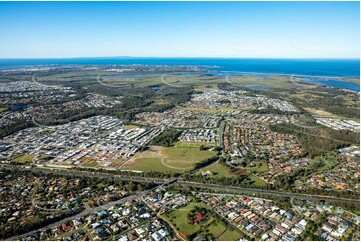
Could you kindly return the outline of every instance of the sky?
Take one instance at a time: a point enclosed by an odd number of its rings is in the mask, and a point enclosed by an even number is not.
[[[360,2],[0,2],[0,58],[48,58],[125,56],[142,57],[219,57],[260,58],[360,58]]]

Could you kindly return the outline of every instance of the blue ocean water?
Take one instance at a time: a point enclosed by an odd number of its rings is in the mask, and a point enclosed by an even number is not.
[[[0,59],[0,69],[18,68],[30,65],[66,64],[76,64],[80,65],[93,64],[97,65],[106,64],[117,64],[121,65],[132,64],[159,65],[200,65],[214,67],[218,67],[210,69],[217,71],[230,72],[228,71],[243,72],[250,72],[267,73],[307,75],[314,76],[345,77],[360,77],[360,59],[266,59],[244,58],[144,58],[122,57],[116,57],[112,58],[75,58],[53,59]],[[349,83],[343,87],[342,83],[347,83],[342,81],[335,81],[330,79],[330,81],[324,80],[319,84],[330,86],[360,91],[360,85]]]

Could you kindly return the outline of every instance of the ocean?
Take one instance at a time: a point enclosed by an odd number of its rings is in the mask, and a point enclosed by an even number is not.
[[[218,67],[211,70],[222,72],[251,72],[275,74],[281,74],[335,77],[360,77],[360,59],[273,59],[239,58],[144,58],[122,57],[115,57],[113,58],[71,58],[49,59],[0,59],[0,69],[5,69],[20,68],[32,65],[66,64],[83,65],[91,64],[95,65],[108,64],[115,64],[122,65],[133,64],[156,65],[197,65],[213,67]],[[324,79],[319,84],[333,87],[349,89],[356,91],[360,91],[360,85],[338,80],[330,77],[329,81]]]

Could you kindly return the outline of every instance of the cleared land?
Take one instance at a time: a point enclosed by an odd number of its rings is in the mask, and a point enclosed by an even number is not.
[[[338,118],[338,116],[326,111],[318,109],[308,108],[304,108],[316,117],[331,118]]]
[[[187,148],[189,147],[194,148],[198,148],[202,145],[206,147],[211,147],[215,145],[214,143],[204,142],[176,142],[175,144],[174,142],[174,147],[181,148]]]
[[[133,158],[127,162],[121,167],[122,169],[142,171],[174,172],[179,173],[192,169],[196,163],[200,162],[215,155],[217,153],[213,151],[202,151],[197,147],[166,147],[152,146],[149,150],[138,154]]]
[[[205,172],[206,171],[210,170],[213,174],[208,177],[211,177],[220,178],[224,177],[229,178],[236,177],[236,175],[229,170],[231,169],[227,167],[220,163],[218,163],[207,167],[197,173],[200,174],[201,174],[201,171]]]
[[[126,129],[132,129],[139,128],[139,126],[135,125],[124,125],[123,128]]]
[[[96,162],[90,162],[88,163],[84,163],[80,166],[87,167],[93,168],[97,166],[99,164]]]
[[[11,160],[11,162],[22,164],[27,163],[31,163],[33,161],[34,155],[30,154],[25,154],[23,155],[18,157]]]

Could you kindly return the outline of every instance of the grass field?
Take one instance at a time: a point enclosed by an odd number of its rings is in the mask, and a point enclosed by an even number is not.
[[[232,241],[239,240],[242,236],[236,231],[232,231],[228,228],[226,226],[223,222],[216,220],[212,217],[203,224],[201,225],[195,225],[191,222],[190,222],[188,218],[188,213],[196,206],[200,205],[196,203],[191,203],[186,206],[176,210],[170,212],[165,214],[168,221],[173,224],[176,229],[182,234],[189,235],[198,232],[198,235],[202,234],[204,231],[208,231],[214,235],[217,240],[228,241]],[[211,209],[208,206],[207,209]]]
[[[155,151],[148,151],[140,153],[135,157],[124,165],[121,169],[143,171],[147,172],[152,171],[166,172],[181,173],[193,169],[194,165],[195,164],[213,156],[217,153],[213,151],[202,151],[197,147],[184,147],[184,144],[180,143],[177,147],[157,147]]]
[[[249,171],[262,172],[267,172],[268,170],[268,166],[266,161],[263,161],[261,166],[259,168],[258,166],[254,167],[245,167],[245,169]]]
[[[117,167],[123,164],[124,162],[124,160],[122,159],[114,159],[112,158],[108,160],[113,163],[109,166],[112,167]]]
[[[266,182],[260,178],[252,174],[248,175],[248,177],[252,182],[253,180],[253,185],[263,187],[267,185],[267,182]]]
[[[226,227],[222,222],[218,222],[214,224],[212,223],[208,228],[209,232],[213,234],[215,237],[216,238],[217,238],[225,232],[227,228]]]
[[[228,228],[226,232],[222,234],[219,238],[216,239],[219,241],[237,241],[242,237],[237,231],[233,230],[231,230]]]
[[[173,85],[179,87],[196,84],[199,86],[209,86],[211,87],[224,82],[224,79],[214,76],[216,77],[210,77],[199,75],[193,73],[193,74],[188,76],[186,75],[179,75],[173,74],[165,75],[162,79],[162,75],[154,76],[142,76],[142,81],[137,83],[138,86],[143,87],[158,85],[162,85],[166,84],[169,85]]]
[[[183,142],[177,141],[179,142],[174,143],[174,147],[179,148],[188,148],[186,147],[194,148],[198,148],[202,145],[206,147],[211,147],[215,145],[215,143],[203,142]]]
[[[231,173],[229,168],[220,163],[217,163],[205,168],[206,169],[204,169],[200,171],[206,171],[208,170],[212,172],[214,174],[209,177],[221,178],[224,177],[228,178],[235,177],[236,177],[235,174]],[[202,172],[198,172],[199,174]]]
[[[194,207],[199,205],[196,203],[191,203],[186,206],[181,208],[182,209],[175,210],[165,214],[169,221],[174,224],[178,231],[187,235],[191,234],[200,230],[200,226],[194,225],[195,224],[190,224],[188,220],[188,214]]]
[[[34,155],[30,154],[25,154],[23,155],[11,160],[11,162],[22,164],[27,163],[31,163],[34,157]]]
[[[6,111],[8,109],[6,108],[0,108],[0,113]]]
[[[325,171],[329,170],[337,164],[338,164],[337,160],[335,156],[329,153],[324,154],[326,155],[315,157],[313,161],[312,159],[311,162],[312,162],[322,161],[324,164],[324,166],[320,169]]]
[[[217,153],[213,151],[202,151],[198,148],[186,147],[178,148],[180,147],[168,147],[164,149],[164,154],[167,158],[166,161],[169,162],[174,162],[176,163],[184,161],[185,162],[196,163],[213,156]]]
[[[338,118],[338,116],[326,111],[318,109],[308,108],[304,108],[316,117],[333,118]]]
[[[208,85],[204,84],[206,85],[196,85],[194,88],[195,91],[211,90],[217,90],[219,89],[217,85],[213,84],[212,85]]]
[[[216,113],[219,111],[215,109],[198,108],[187,107],[177,106],[178,109],[190,110],[195,111],[199,111],[211,113]]]
[[[234,83],[232,84],[248,87],[259,88],[263,89],[276,88],[294,88],[294,83],[293,85],[290,81],[290,77],[284,76],[272,76],[268,75],[267,77],[255,76],[232,76],[228,78],[229,83]]]
[[[96,162],[91,162],[89,163],[84,163],[80,166],[87,167],[93,168],[97,166],[99,164]]]
[[[136,159],[135,162],[129,165],[124,167],[124,169],[129,170],[141,171],[148,172],[155,171],[168,173],[166,172],[174,172],[174,173],[184,171],[181,169],[176,169],[170,168],[162,164],[162,160],[159,158],[138,158],[140,159]]]

